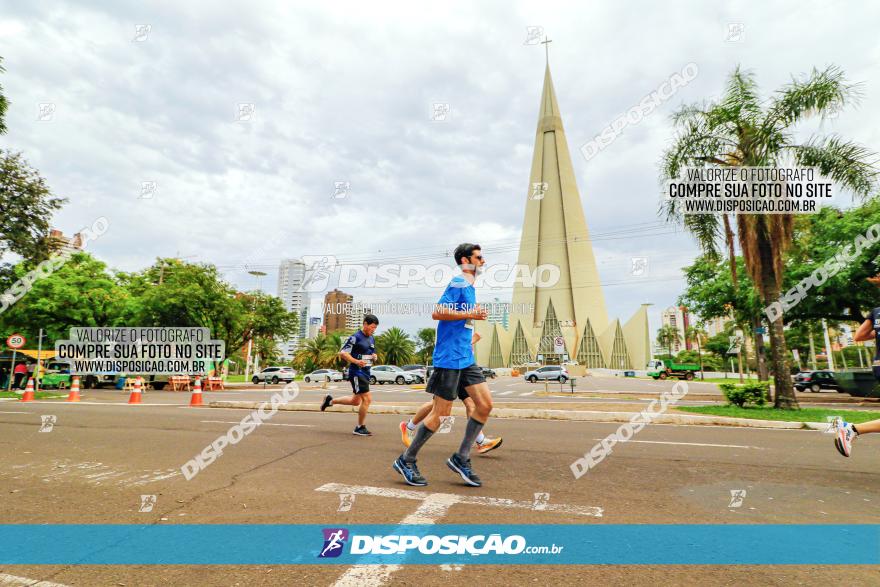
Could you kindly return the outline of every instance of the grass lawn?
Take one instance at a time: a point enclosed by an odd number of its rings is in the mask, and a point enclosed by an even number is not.
[[[40,391],[35,393],[35,399],[41,399],[64,398],[68,397],[66,392],[53,391],[49,392]],[[10,398],[21,399],[21,394],[9,391],[0,391],[0,398]]]
[[[766,420],[774,420],[796,422],[826,422],[828,416],[839,416],[850,422],[857,424],[863,422],[880,419],[880,411],[863,411],[817,408],[804,408],[797,410],[782,410],[771,407],[752,407],[742,408],[735,406],[688,406],[684,407],[675,407],[677,411],[720,416]]]

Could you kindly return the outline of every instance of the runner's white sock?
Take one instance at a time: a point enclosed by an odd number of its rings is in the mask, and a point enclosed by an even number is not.
[[[410,419],[407,423],[407,429],[411,431],[416,429],[416,425],[414,425],[412,419]]]
[[[483,433],[481,432],[480,432],[475,442],[478,444],[483,444],[485,440],[485,437]]]

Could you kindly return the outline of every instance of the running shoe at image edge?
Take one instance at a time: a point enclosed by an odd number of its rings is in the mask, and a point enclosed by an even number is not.
[[[843,456],[848,457],[851,455],[852,443],[858,435],[854,429],[852,424],[844,421],[840,425],[837,431],[837,435],[835,439],[835,445],[837,449]]]
[[[492,438],[486,437],[482,444],[474,442],[474,446],[476,447],[478,454],[485,454],[501,446],[503,441],[501,437],[496,438]]]

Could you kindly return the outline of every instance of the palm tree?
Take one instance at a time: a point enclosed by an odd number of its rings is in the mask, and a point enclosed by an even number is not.
[[[662,173],[667,178],[677,178],[683,167],[718,166],[777,166],[792,162],[801,167],[817,167],[820,173],[852,191],[858,197],[868,197],[876,183],[876,171],[871,162],[875,155],[861,146],[835,136],[823,137],[815,136],[798,143],[793,127],[802,120],[816,114],[823,115],[838,111],[858,98],[858,87],[845,82],[842,71],[832,65],[823,71],[814,70],[805,80],[794,80],[765,102],[760,99],[754,75],[736,68],[730,77],[724,95],[718,103],[684,106],[672,117],[678,133],[673,144],[664,154]],[[765,306],[779,297],[785,251],[791,242],[793,216],[784,214],[741,214],[736,217],[737,236],[747,269]],[[775,408],[798,408],[789,373],[786,347],[782,320],[769,323],[775,388]],[[668,220],[679,222],[696,237],[704,251],[717,254],[717,244],[722,228],[716,215],[686,215],[683,220],[676,202],[668,200],[662,205]],[[732,244],[730,227],[725,216],[723,220],[726,239]]]
[[[707,335],[703,327],[702,323],[697,323],[696,325],[690,326],[686,329],[686,336],[696,341],[700,367],[701,376],[701,380],[704,379],[703,366],[703,358],[701,348],[701,338],[703,342]]]
[[[343,359],[339,357],[339,353],[344,343],[344,338],[348,338],[347,334],[338,331],[325,335],[322,346],[322,350],[319,354],[320,363],[323,368],[333,368],[341,371],[348,364]]]
[[[325,334],[317,334],[315,338],[302,340],[294,354],[294,366],[303,371],[309,371],[320,367],[321,361],[321,354],[325,344]]]
[[[411,362],[415,349],[415,344],[404,331],[397,327],[393,327],[376,337],[376,348],[380,363],[395,365],[403,365]]]
[[[680,342],[680,337],[679,332],[675,327],[668,325],[662,327],[658,330],[657,339],[658,344],[661,348],[665,346],[668,350],[668,354],[672,357],[672,346]]]
[[[417,339],[419,346],[418,353],[422,362],[427,365],[431,362],[435,344],[436,331],[435,328],[420,328],[417,333]]]

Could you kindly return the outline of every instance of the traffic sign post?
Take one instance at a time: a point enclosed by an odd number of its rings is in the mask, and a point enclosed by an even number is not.
[[[21,348],[25,345],[26,341],[25,337],[17,333],[16,333],[9,336],[6,341],[7,346],[13,350],[8,382],[7,391],[11,391],[12,384],[14,377],[14,372],[17,349]]]

